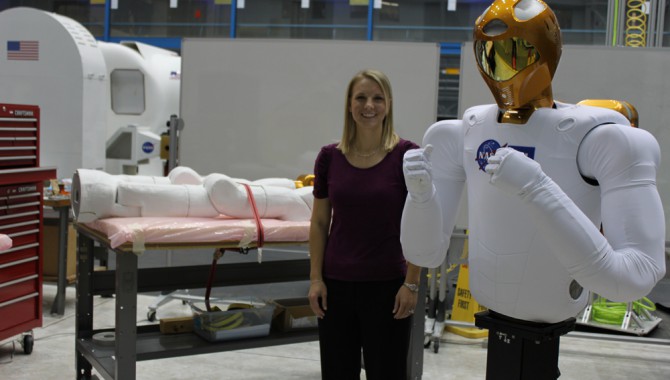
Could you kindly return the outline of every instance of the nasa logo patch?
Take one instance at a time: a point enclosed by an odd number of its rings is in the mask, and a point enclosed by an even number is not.
[[[485,168],[488,163],[489,157],[493,156],[499,148],[504,147],[508,147],[516,150],[524,154],[530,158],[534,160],[535,151],[535,147],[531,147],[511,145],[506,144],[502,145],[496,141],[491,139],[485,141],[481,144],[477,150],[476,156],[476,160],[481,171],[485,171]]]
[[[154,150],[154,145],[150,142],[145,142],[142,146],[142,151],[147,154],[152,153]]]
[[[501,146],[497,141],[493,140],[486,140],[478,147],[476,155],[476,160],[478,164],[481,171],[485,171],[485,168],[488,162],[488,158],[495,154],[495,153]]]

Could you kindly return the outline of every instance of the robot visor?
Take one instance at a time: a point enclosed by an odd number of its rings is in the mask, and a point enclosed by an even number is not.
[[[540,59],[539,51],[530,43],[522,38],[513,37],[508,39],[489,41],[475,41],[475,52],[478,65],[487,76],[496,81],[505,81],[512,78],[527,67],[532,65]]]

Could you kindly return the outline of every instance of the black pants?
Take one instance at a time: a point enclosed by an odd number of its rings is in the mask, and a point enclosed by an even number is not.
[[[350,282],[324,279],[328,293],[326,314],[324,318],[319,320],[319,332],[322,380],[360,380],[362,350],[367,380],[405,380],[407,376],[407,359],[409,347],[412,317],[397,320],[393,318],[393,308],[396,294],[402,285],[404,278],[390,281]]]

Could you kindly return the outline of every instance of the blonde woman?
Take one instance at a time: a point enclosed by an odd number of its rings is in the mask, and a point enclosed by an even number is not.
[[[315,163],[314,199],[310,233],[311,281],[309,296],[311,308],[319,318],[319,331],[322,378],[342,380],[360,379],[362,349],[367,380],[390,380],[406,378],[411,321],[417,302],[420,268],[405,261],[400,242],[400,221],[407,193],[402,166],[404,152],[418,147],[415,143],[399,138],[393,127],[393,102],[390,82],[385,74],[376,70],[364,70],[354,75],[347,88],[344,129],[341,142],[322,147]]]

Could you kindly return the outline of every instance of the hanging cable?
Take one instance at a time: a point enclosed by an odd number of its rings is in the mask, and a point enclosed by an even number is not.
[[[209,276],[206,289],[205,300],[205,304],[207,312],[218,311],[218,308],[214,309],[210,306],[210,299],[211,291],[215,276],[217,264],[217,262],[224,254],[226,248],[219,248],[214,251],[212,264],[211,264]]]

